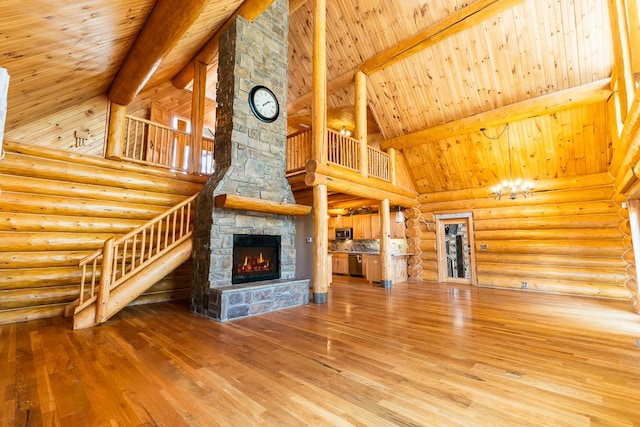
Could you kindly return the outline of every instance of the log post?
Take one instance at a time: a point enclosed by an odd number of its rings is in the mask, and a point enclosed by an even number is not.
[[[314,263],[312,280],[313,296],[313,302],[319,304],[323,304],[327,302],[328,285],[329,281],[327,270],[327,266],[329,258],[328,253],[328,191],[326,185],[321,184],[313,187],[314,230]]]
[[[112,160],[122,160],[124,152],[124,137],[127,109],[127,107],[114,102],[110,102],[109,121],[108,129],[106,153],[105,157]]]
[[[103,248],[103,254],[102,267],[96,305],[96,312],[95,323],[101,323],[107,320],[108,307],[113,263],[113,247],[115,238],[112,238],[105,241]]]
[[[313,0],[313,93],[312,116],[312,130],[313,134],[312,143],[312,158],[316,160],[320,163],[326,163],[327,159],[327,146],[326,89],[327,84],[326,77],[326,63],[327,59],[326,50],[326,0]]]
[[[193,61],[194,73],[194,77],[192,95],[191,122],[191,141],[190,145],[191,151],[190,156],[190,160],[188,169],[190,174],[197,174],[201,172],[202,168],[202,134],[204,123],[204,114],[206,83],[206,75],[207,69],[206,64],[199,61]]]
[[[389,175],[390,183],[394,186],[396,186],[396,181],[397,183],[396,177],[397,173],[396,164],[397,158],[396,153],[396,149],[392,148],[390,148],[389,150],[388,148],[389,160]]]
[[[359,164],[360,174],[365,177],[368,177],[368,161],[367,120],[366,89],[367,79],[365,73],[360,71],[356,73],[355,86],[355,113],[356,123],[355,136],[359,143],[359,154],[360,160]]]
[[[380,267],[381,271],[380,282],[384,288],[390,288],[392,285],[392,261],[390,249],[390,206],[389,199],[383,199],[380,203],[379,211],[380,215]]]

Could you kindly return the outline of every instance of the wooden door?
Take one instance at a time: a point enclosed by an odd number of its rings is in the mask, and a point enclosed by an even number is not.
[[[438,265],[438,279],[441,282],[460,283],[476,285],[475,268],[475,263],[473,247],[473,231],[471,214],[451,214],[449,215],[436,216]]]

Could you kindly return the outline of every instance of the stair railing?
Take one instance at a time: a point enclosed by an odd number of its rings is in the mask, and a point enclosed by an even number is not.
[[[104,321],[110,293],[121,284],[193,235],[193,215],[197,193],[182,202],[125,235],[107,240],[102,247],[80,261],[79,265],[82,270],[79,301],[75,311],[77,313],[97,300],[96,317],[96,323]]]

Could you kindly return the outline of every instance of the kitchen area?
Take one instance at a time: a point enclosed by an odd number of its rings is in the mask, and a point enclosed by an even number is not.
[[[331,260],[332,277],[338,275],[361,278],[371,283],[379,283],[381,279],[380,266],[380,217],[378,213],[367,213],[361,214],[329,217],[329,253]],[[404,219],[399,212],[393,211],[390,220],[390,243],[392,262],[391,270],[393,283],[407,282],[407,244],[405,236],[405,226]]]

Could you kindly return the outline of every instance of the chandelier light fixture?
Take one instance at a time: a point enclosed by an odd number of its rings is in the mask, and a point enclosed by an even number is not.
[[[350,137],[351,136],[351,132],[344,127],[346,126],[342,126],[342,129],[340,130],[340,134],[344,136]]]
[[[526,198],[530,195],[533,188],[533,184],[520,178],[514,179],[513,176],[510,141],[508,129],[509,124],[507,123],[501,133],[495,137],[490,137],[485,133],[486,129],[482,127],[480,130],[483,136],[492,140],[499,140],[506,131],[508,149],[509,167],[509,179],[505,180],[491,188],[491,191],[495,199],[500,200],[502,196],[507,195],[511,200],[516,199],[519,194]]]

